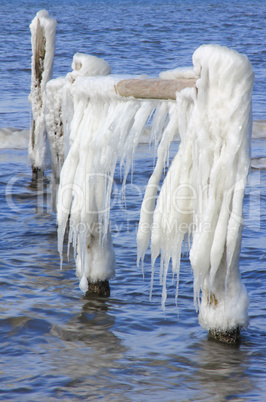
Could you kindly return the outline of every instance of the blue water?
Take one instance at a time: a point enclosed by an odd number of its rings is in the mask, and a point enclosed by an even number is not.
[[[156,275],[152,301],[149,301],[150,280],[149,253],[146,258],[145,275],[136,266],[136,234],[140,207],[146,184],[153,167],[153,154],[146,144],[139,146],[134,167],[134,179],[127,186],[127,210],[121,202],[121,184],[117,173],[112,203],[111,222],[117,262],[116,279],[111,282],[111,298],[85,299],[79,289],[72,259],[65,263],[61,272],[57,249],[56,218],[49,206],[49,171],[38,188],[31,185],[31,170],[27,164],[27,149],[0,149],[0,216],[1,226],[0,249],[0,400],[25,401],[83,400],[124,401],[263,401],[266,396],[266,239],[266,169],[251,170],[244,203],[245,223],[240,261],[242,276],[250,297],[250,327],[242,333],[241,346],[233,347],[208,340],[207,334],[198,324],[193,302],[192,274],[187,255],[182,257],[178,310],[174,303],[175,287],[169,279],[166,314],[161,309],[161,288]],[[262,1],[203,1],[123,0],[95,1],[91,0],[55,1],[1,0],[0,9],[0,69],[0,127],[28,128],[30,124],[29,104],[31,48],[29,26],[37,11],[45,8],[58,20],[54,76],[64,75],[71,70],[72,56],[78,51],[106,58],[111,65],[113,73],[157,75],[162,70],[191,65],[191,57],[196,48],[204,43],[218,43],[233,48],[249,57],[256,75],[253,96],[253,115],[255,120],[266,118],[265,96],[266,90],[266,3]],[[262,139],[252,141],[252,157],[266,157],[266,142]]]

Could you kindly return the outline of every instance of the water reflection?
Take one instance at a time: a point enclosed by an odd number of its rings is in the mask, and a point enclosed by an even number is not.
[[[204,395],[214,401],[218,401],[227,400],[235,398],[239,401],[243,400],[240,395],[245,394],[255,388],[247,371],[250,365],[249,355],[239,346],[226,345],[213,340],[209,340],[207,341],[201,341],[195,355],[198,367],[195,373],[194,381],[198,383]]]
[[[116,345],[116,337],[112,334],[111,330],[114,324],[115,318],[111,315],[108,314],[108,307],[104,298],[93,298],[90,300],[84,298],[84,304],[80,312],[70,319],[67,323],[55,324],[52,329],[51,333],[55,336],[59,337],[62,341],[74,341],[72,342],[80,341],[84,342],[85,345],[99,350],[105,348],[106,340],[111,345]]]
[[[121,365],[118,361],[122,359],[126,350],[121,341],[113,332],[113,327],[115,323],[115,317],[108,313],[108,306],[105,299],[97,298],[93,298],[90,300],[83,299],[82,309],[65,323],[54,324],[50,332],[50,339],[47,346],[50,358],[49,364],[52,368],[50,376],[67,378],[64,385],[61,381],[58,390],[61,396],[71,394],[76,397],[81,396],[85,398],[102,397],[106,397],[112,392],[112,388],[117,389],[115,372],[121,370]],[[54,353],[50,349],[54,347]]]

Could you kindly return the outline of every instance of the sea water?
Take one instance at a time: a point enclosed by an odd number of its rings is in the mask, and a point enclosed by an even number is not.
[[[1,34],[0,164],[0,206],[1,228],[0,253],[0,338],[1,346],[0,369],[0,400],[41,401],[63,400],[146,401],[164,399],[168,401],[205,400],[261,401],[265,398],[266,338],[265,274],[266,270],[266,184],[264,122],[257,122],[266,118],[265,95],[266,34],[265,21],[266,4],[255,1],[132,1],[99,1],[87,0],[63,2],[2,0],[0,6]],[[161,71],[179,67],[190,67],[192,54],[202,43],[219,43],[246,54],[251,62],[255,73],[255,82],[253,94],[253,117],[256,122],[256,138],[252,142],[252,165],[244,202],[245,223],[240,260],[242,278],[250,297],[250,327],[242,333],[242,343],[236,348],[208,340],[207,334],[199,325],[193,302],[193,277],[187,253],[183,255],[181,261],[178,304],[175,306],[175,286],[169,278],[168,295],[165,311],[161,309],[161,289],[158,276],[154,278],[152,301],[149,300],[150,284],[150,251],[146,255],[144,263],[144,278],[141,268],[136,267],[137,252],[136,239],[140,208],[147,183],[154,166],[154,150],[147,144],[140,144],[135,158],[133,178],[129,176],[126,185],[126,205],[123,199],[119,167],[117,166],[112,196],[110,219],[116,257],[116,278],[111,281],[111,297],[107,299],[85,299],[78,286],[73,259],[64,257],[65,263],[61,272],[57,249],[56,218],[50,207],[49,170],[44,181],[36,186],[31,183],[31,170],[27,160],[27,130],[31,123],[28,95],[30,90],[31,47],[29,25],[38,11],[45,8],[58,21],[54,70],[54,77],[67,74],[71,69],[73,55],[78,52],[90,54],[107,59],[114,74],[145,74],[156,77]],[[174,144],[170,157],[176,152],[178,144]]]

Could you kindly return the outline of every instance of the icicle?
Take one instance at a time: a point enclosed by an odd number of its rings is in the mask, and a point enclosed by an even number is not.
[[[57,193],[61,171],[64,161],[64,133],[62,113],[62,96],[63,88],[66,82],[65,78],[57,78],[57,79],[49,81],[46,86],[46,92],[44,109],[45,121],[51,156],[52,173],[51,180],[51,206],[54,212],[56,211],[57,199]]]
[[[138,249],[138,256],[137,261],[143,260],[148,247],[151,234],[151,230],[153,218],[153,211],[160,181],[167,157],[169,147],[174,137],[177,133],[178,127],[178,116],[176,104],[170,104],[169,117],[169,121],[163,133],[162,139],[158,148],[157,155],[157,162],[153,173],[146,188],[145,194],[140,213],[140,219],[137,237]],[[159,113],[162,113],[161,120],[165,120],[165,108],[159,108],[154,117],[160,119]]]
[[[65,77],[60,77],[54,80],[50,80],[46,86],[46,92],[44,100],[45,123],[50,147],[52,163],[52,176],[51,180],[52,206],[53,210],[56,210],[57,200],[57,193],[59,181],[59,176],[65,159],[74,140],[76,134],[83,118],[84,112],[88,105],[88,98],[84,97],[80,100],[75,88],[74,83],[77,78],[81,76],[92,76],[107,75],[111,73],[111,68],[106,60],[90,55],[86,55],[81,53],[76,53],[73,58],[72,67],[74,70]]]

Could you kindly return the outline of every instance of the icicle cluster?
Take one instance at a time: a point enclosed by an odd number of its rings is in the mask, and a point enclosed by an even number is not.
[[[29,97],[32,107],[33,123],[30,134],[29,149],[28,147],[29,158],[32,163],[33,167],[44,170],[46,163],[46,132],[44,116],[44,95],[47,82],[51,79],[52,75],[55,46],[55,34],[57,22],[49,14],[45,9],[37,13],[30,26],[31,33],[32,55],[31,82],[31,92]]]
[[[71,92],[74,105],[74,109],[70,132],[70,148],[61,172],[58,199],[58,233],[59,251],[62,259],[63,239],[67,225],[69,225],[69,243],[73,244],[76,257],[77,274],[80,279],[80,287],[85,292],[87,287],[87,279],[91,282],[109,279],[114,277],[115,261],[109,225],[110,200],[115,167],[119,158],[124,170],[124,183],[129,172],[139,140],[152,113],[156,110],[151,130],[153,135],[158,137],[165,123],[170,104],[175,102],[159,101],[139,101],[134,99],[126,100],[115,93],[115,85],[118,80],[112,77],[95,78],[78,77],[71,87]]]
[[[173,274],[179,275],[181,247],[184,237],[191,237],[190,259],[194,274],[194,286],[195,304],[200,306],[199,320],[202,326],[209,329],[229,330],[238,326],[246,326],[248,322],[247,312],[248,298],[245,288],[240,279],[239,257],[242,234],[242,205],[246,180],[249,169],[250,160],[249,139],[251,131],[251,95],[254,77],[251,65],[246,57],[224,47],[212,45],[203,45],[193,54],[194,73],[197,78],[196,89],[186,89],[177,95],[178,123],[181,141],[178,151],[165,178],[153,213],[154,204],[165,152],[162,142],[159,147],[157,164],[149,182],[142,207],[138,235],[138,260],[143,259],[151,236],[152,265],[161,253],[161,280],[163,287],[163,307],[166,299],[166,277],[171,259]],[[152,228],[150,233],[146,230],[147,226]],[[201,304],[199,299],[201,290],[202,294]]]
[[[73,125],[73,131],[75,134],[75,123],[72,122],[74,111],[79,101],[76,96],[74,87],[72,85],[78,76],[97,76],[110,74],[111,69],[107,61],[91,55],[86,55],[82,53],[76,53],[73,58],[72,67],[73,71],[69,73],[66,77],[61,77],[49,81],[46,86],[46,90],[44,100],[44,115],[51,156],[52,171],[51,184],[52,199],[51,202],[53,211],[56,211],[57,199],[57,191],[59,183],[61,170],[66,156],[71,146],[70,137],[71,125]]]

